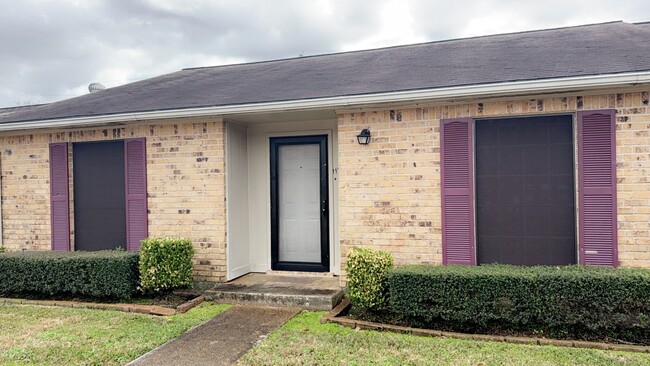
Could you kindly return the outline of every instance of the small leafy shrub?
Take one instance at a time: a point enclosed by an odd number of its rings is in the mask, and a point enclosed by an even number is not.
[[[353,305],[370,310],[380,310],[387,304],[388,294],[386,280],[387,271],[393,267],[393,258],[389,253],[378,250],[363,248],[352,248],[347,256],[348,294]]]
[[[650,271],[639,268],[608,268],[575,266],[561,267],[522,267],[499,265],[485,265],[476,267],[460,266],[408,266],[392,270],[388,276],[391,311],[411,319],[415,324],[434,327],[440,325],[461,331],[488,332],[496,330],[503,330],[545,335],[562,338],[603,339],[620,340],[650,345]]]
[[[176,288],[192,286],[192,257],[194,253],[194,249],[190,240],[179,238],[164,237],[162,238],[149,238],[142,240],[140,251],[140,284],[143,292],[159,292]]]
[[[4,246],[0,246],[0,253],[6,252],[5,251],[5,250]]]
[[[11,295],[27,294],[45,296],[59,295],[70,296],[84,296],[98,298],[110,298],[123,299],[128,298],[136,294],[139,280],[138,267],[138,254],[129,252],[102,251],[94,252],[33,252],[9,252],[0,254],[0,294]]]

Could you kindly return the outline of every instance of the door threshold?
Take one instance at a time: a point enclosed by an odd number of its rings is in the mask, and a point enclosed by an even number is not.
[[[289,276],[293,276],[316,277],[337,277],[333,272],[314,272],[292,271],[272,270],[268,270],[265,273],[268,275]]]

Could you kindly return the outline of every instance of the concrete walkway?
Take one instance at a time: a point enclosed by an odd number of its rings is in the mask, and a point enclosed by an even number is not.
[[[177,338],[148,353],[129,363],[128,365],[141,366],[155,366],[173,365],[177,366],[192,365],[231,365],[247,351],[273,331],[285,323],[301,310],[297,308],[279,308],[244,306],[235,306],[225,311],[209,321],[191,330]]]

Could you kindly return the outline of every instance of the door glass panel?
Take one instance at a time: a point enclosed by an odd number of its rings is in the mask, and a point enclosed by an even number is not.
[[[278,146],[279,226],[279,261],[320,263],[321,259],[320,204],[320,148],[318,144],[303,144],[299,145],[282,145]]]

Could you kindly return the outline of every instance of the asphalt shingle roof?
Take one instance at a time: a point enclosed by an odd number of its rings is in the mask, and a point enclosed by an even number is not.
[[[202,107],[232,105],[378,93],[516,81],[644,71],[650,71],[650,23],[636,23],[613,22],[590,25],[460,39],[370,50],[243,64],[187,69],[62,101],[1,114],[0,123]]]

